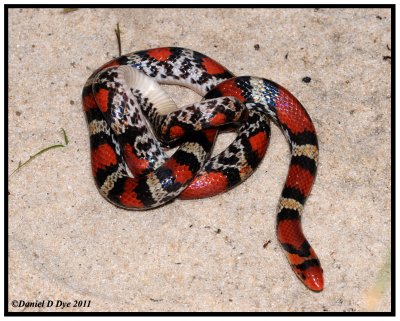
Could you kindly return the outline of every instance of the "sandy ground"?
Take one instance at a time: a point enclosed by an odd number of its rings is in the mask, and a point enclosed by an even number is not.
[[[391,116],[390,71],[391,14],[387,9],[85,9],[65,14],[61,9],[11,9],[9,17],[9,171],[14,170],[18,164],[46,146],[63,141],[60,129],[65,128],[70,141],[69,146],[44,153],[9,178],[9,311],[390,311],[390,279],[391,189]],[[279,129],[273,125],[271,145],[258,171],[243,184],[224,195],[198,201],[176,201],[159,209],[143,212],[132,212],[116,208],[101,197],[95,187],[90,168],[88,131],[81,105],[82,86],[92,71],[118,53],[114,29],[118,21],[121,26],[123,53],[163,46],[179,46],[194,49],[212,57],[238,75],[253,75],[271,79],[287,88],[304,104],[315,123],[321,150],[317,180],[303,215],[303,229],[318,254],[324,267],[326,287],[322,293],[314,293],[306,289],[293,274],[275,237],[275,212],[289,164],[288,145]],[[166,87],[179,105],[200,100],[197,95],[186,89]],[[12,300],[31,302],[54,300],[54,307],[12,307]],[[74,304],[74,300],[90,300],[90,307],[56,307],[57,299]],[[233,140],[232,135],[223,135],[218,142],[217,151]],[[303,77],[311,77],[311,83],[302,82]]]

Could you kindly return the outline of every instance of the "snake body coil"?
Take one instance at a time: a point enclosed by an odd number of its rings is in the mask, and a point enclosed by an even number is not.
[[[291,152],[290,168],[278,206],[277,221],[277,236],[295,273],[310,290],[319,291],[323,289],[323,272],[318,258],[303,234],[300,220],[304,204],[310,193],[316,174],[318,158],[318,144],[314,126],[305,109],[293,95],[278,84],[263,78],[243,76],[237,78],[223,66],[203,54],[185,48],[167,47],[141,51],[119,57],[97,69],[87,81],[83,90],[83,107],[89,126],[93,177],[100,192],[109,202],[126,209],[147,209],[159,206],[177,197],[184,199],[202,198],[219,194],[237,185],[251,175],[262,159],[268,147],[270,135],[269,118],[281,128],[289,143]],[[204,101],[178,109],[156,83],[183,85],[195,91],[204,97]],[[228,124],[239,124],[237,138],[224,152],[209,158],[219,127]],[[176,152],[168,158],[160,145],[171,145],[181,143]],[[147,120],[152,125],[153,131],[147,125]]]

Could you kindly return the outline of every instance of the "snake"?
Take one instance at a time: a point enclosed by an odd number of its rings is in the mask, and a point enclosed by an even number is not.
[[[147,210],[166,204],[175,199],[193,199],[214,196],[227,191],[244,181],[254,172],[266,153],[270,139],[270,119],[280,128],[289,144],[291,154],[289,169],[277,208],[276,223],[277,238],[295,274],[309,290],[318,292],[324,289],[323,270],[319,259],[303,233],[301,218],[306,200],[310,194],[316,175],[318,160],[318,141],[315,128],[309,115],[301,103],[285,88],[268,79],[251,76],[236,76],[215,60],[197,51],[179,47],[162,47],[134,52],[113,59],[94,71],[85,83],[82,93],[82,103],[89,130],[92,174],[99,192],[106,200],[119,207],[130,210]],[[199,102],[179,108],[161,86],[162,84],[185,86],[204,98]],[[238,136],[223,152],[211,157],[212,149],[218,132],[226,128],[235,128]],[[169,157],[166,148],[176,148],[175,152]]]

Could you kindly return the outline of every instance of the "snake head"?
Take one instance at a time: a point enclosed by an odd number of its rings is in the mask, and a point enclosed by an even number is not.
[[[324,286],[323,271],[319,263],[314,260],[307,260],[300,264],[292,266],[295,273],[304,284],[308,288],[313,291],[319,292],[323,290]]]

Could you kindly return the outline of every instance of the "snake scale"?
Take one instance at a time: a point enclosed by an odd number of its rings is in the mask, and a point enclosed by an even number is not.
[[[321,264],[315,252],[304,236],[301,225],[301,215],[315,179],[318,159],[318,142],[314,126],[307,112],[298,100],[283,87],[267,79],[248,76],[235,77],[230,71],[209,57],[193,50],[175,47],[165,47],[134,52],[114,59],[97,69],[86,82],[82,93],[83,107],[89,126],[92,170],[96,184],[101,194],[109,201],[119,207],[135,210],[148,209],[162,205],[176,198],[187,199],[210,197],[226,191],[242,182],[254,172],[266,152],[270,137],[270,119],[279,126],[289,143],[291,154],[290,167],[278,206],[277,215],[277,236],[293,270],[306,287],[314,291],[321,291],[324,285]],[[204,97],[202,101],[179,109],[158,84],[173,84],[188,87]],[[237,137],[222,153],[209,157],[219,128],[228,124],[237,126]],[[179,146],[172,156],[168,157],[164,150],[165,146],[170,147]]]

